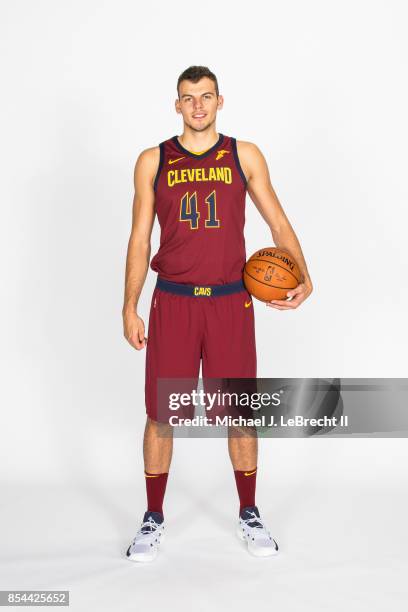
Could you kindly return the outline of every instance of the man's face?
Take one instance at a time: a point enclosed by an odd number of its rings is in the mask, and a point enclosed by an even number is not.
[[[223,96],[216,97],[215,85],[213,81],[205,76],[196,83],[186,80],[182,81],[179,86],[179,94],[180,98],[175,103],[177,113],[182,114],[185,125],[189,126],[193,131],[204,131],[215,122],[217,110],[222,108],[223,104]]]

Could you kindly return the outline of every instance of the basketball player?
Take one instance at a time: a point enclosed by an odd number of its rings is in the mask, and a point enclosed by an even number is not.
[[[311,294],[312,286],[300,245],[272,187],[265,158],[257,146],[216,131],[217,112],[222,109],[224,100],[219,93],[216,76],[205,66],[191,66],[180,75],[177,85],[176,111],[183,118],[183,132],[143,151],[137,159],[134,174],[133,220],[127,255],[125,293],[123,312],[125,338],[137,350],[146,349],[145,394],[147,418],[144,436],[144,459],[147,506],[140,528],[127,551],[127,558],[136,561],[149,561],[155,558],[164,533],[163,502],[173,449],[172,427],[161,419],[157,403],[157,378],[198,378],[201,359],[203,377],[256,378],[256,357],[253,303],[241,280],[246,258],[244,237],[245,201],[247,192],[270,229],[275,246],[290,251],[302,272],[301,283],[287,294],[289,299],[271,301],[267,306],[281,310],[295,309]],[[240,502],[237,534],[247,543],[249,552],[257,556],[270,556],[277,552],[278,546],[265,525],[255,501],[257,466],[257,435],[229,435],[228,446]],[[151,269],[157,272],[157,282],[152,296],[147,337],[144,323],[137,311],[138,302],[148,270],[151,252],[150,239],[156,213],[161,227],[160,247],[150,263]],[[261,110],[265,115],[271,110],[264,105]]]

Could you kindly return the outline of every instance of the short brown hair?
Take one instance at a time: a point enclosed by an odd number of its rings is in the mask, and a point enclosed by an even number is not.
[[[208,67],[204,66],[191,66],[183,71],[179,77],[177,83],[177,92],[179,97],[179,86],[182,80],[188,80],[196,84],[201,78],[206,77],[212,80],[215,85],[215,89],[217,97],[219,96],[219,92],[217,78],[214,73],[210,71]]]

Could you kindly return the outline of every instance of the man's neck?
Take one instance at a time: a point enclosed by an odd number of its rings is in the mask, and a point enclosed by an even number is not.
[[[207,131],[203,132],[193,132],[184,130],[183,134],[178,137],[180,144],[186,149],[192,152],[196,152],[205,151],[209,149],[216,144],[219,138],[219,134],[217,132],[215,128],[209,134]]]

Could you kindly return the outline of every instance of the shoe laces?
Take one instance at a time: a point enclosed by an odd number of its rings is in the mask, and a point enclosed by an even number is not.
[[[143,539],[154,539],[156,535],[157,530],[161,525],[161,523],[157,523],[152,517],[149,517],[147,521],[142,522],[142,524],[133,542],[136,542],[139,538],[143,537]]]

